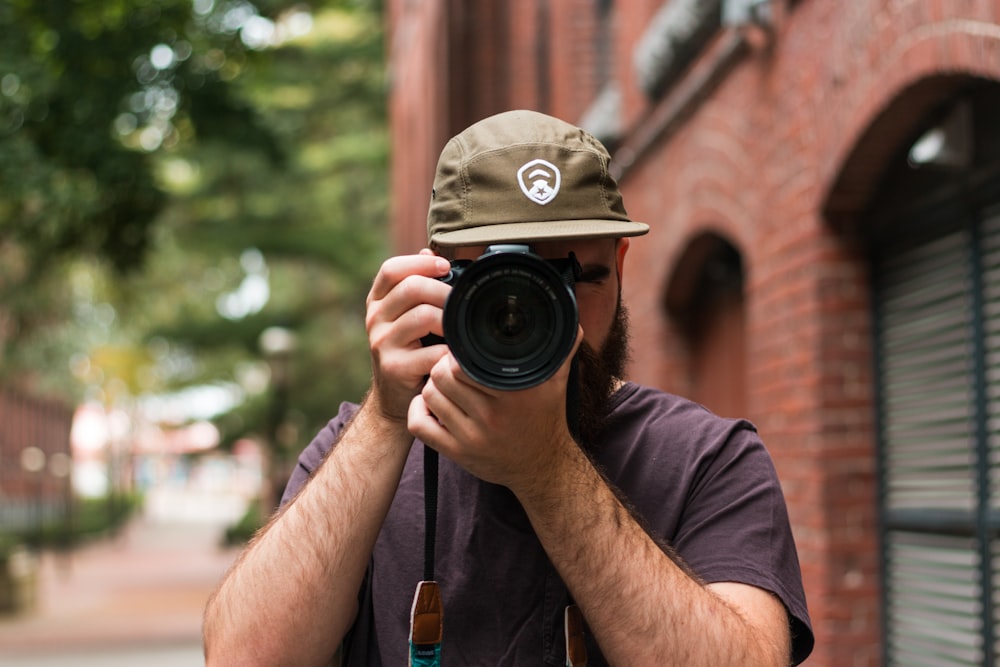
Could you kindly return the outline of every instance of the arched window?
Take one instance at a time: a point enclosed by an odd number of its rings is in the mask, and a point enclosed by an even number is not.
[[[1000,561],[1000,221],[1000,134],[994,122],[1000,112],[1000,86],[974,81],[963,92],[926,119],[915,139],[891,166],[872,212],[872,261],[878,437],[879,498],[884,593],[885,665],[937,667],[996,664],[998,633],[996,588]]]
[[[746,416],[745,314],[742,259],[735,247],[717,234],[704,234],[690,243],[671,277],[667,295],[667,310],[681,330],[689,351],[688,368],[689,397],[721,415],[731,417]]]

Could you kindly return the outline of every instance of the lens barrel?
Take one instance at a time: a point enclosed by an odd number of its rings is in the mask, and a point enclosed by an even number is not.
[[[453,288],[445,306],[443,323],[444,337],[463,370],[475,381],[488,387],[505,390],[525,389],[544,382],[556,372],[573,349],[578,328],[578,311],[572,286],[578,267],[575,259],[548,261],[533,253],[524,245],[491,246],[479,259],[453,270]]]

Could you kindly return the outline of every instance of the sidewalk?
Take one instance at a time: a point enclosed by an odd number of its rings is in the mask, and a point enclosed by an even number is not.
[[[101,651],[151,645],[191,647],[201,642],[201,616],[208,597],[239,551],[219,548],[222,527],[216,523],[179,522],[140,516],[127,526],[118,537],[80,548],[68,556],[41,555],[37,608],[19,616],[0,616],[0,664],[5,656]]]

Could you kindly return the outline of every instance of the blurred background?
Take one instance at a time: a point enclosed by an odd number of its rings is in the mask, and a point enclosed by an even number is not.
[[[362,319],[367,283],[388,249],[386,74],[383,13],[379,3],[348,0],[304,3],[285,0],[111,0],[103,2],[4,0],[0,12],[0,664],[8,651],[32,654],[153,642],[158,648],[188,651],[177,664],[197,664],[201,608],[209,591],[242,544],[274,506],[298,449],[325,423],[341,400],[361,395],[369,374]],[[97,654],[94,664],[108,664],[111,655]],[[150,663],[129,653],[130,665]],[[86,664],[79,655],[60,664]]]
[[[623,288],[632,319],[632,379],[696,399],[721,415],[750,417],[772,453],[788,502],[817,641],[809,667],[993,666],[1000,651],[1000,291],[1000,2],[920,0],[421,0],[107,0],[103,2],[0,0],[0,663],[13,665],[199,664],[200,613],[211,588],[274,506],[296,454],[345,400],[358,400],[369,378],[362,309],[370,278],[387,254],[421,249],[434,166],[446,139],[487,115],[511,108],[534,108],[578,123],[605,141],[631,217],[650,223],[652,233],[632,243]]]

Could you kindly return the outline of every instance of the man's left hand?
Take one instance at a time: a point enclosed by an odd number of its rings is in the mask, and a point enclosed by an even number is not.
[[[570,434],[566,418],[566,390],[573,353],[552,378],[535,387],[514,391],[492,389],[476,383],[462,370],[453,355],[447,353],[435,364],[421,393],[411,401],[408,417],[409,431],[415,436],[484,481],[503,485],[515,492],[527,491],[546,480],[565,454],[578,447]],[[582,328],[578,333],[576,346],[582,341]]]

